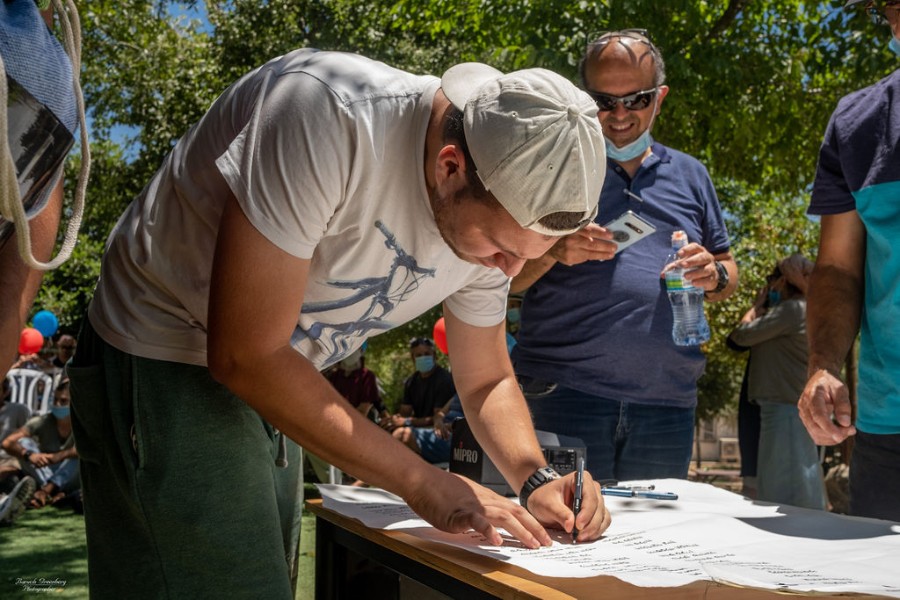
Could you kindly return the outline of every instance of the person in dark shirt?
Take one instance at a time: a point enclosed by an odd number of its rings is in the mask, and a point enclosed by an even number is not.
[[[695,158],[652,139],[653,124],[668,93],[663,55],[643,30],[627,29],[604,34],[589,44],[581,64],[582,84],[597,103],[606,146],[606,172],[598,214],[590,225],[559,240],[542,257],[529,260],[511,282],[510,291],[524,294],[520,326],[511,357],[537,429],[582,439],[587,447],[586,468],[599,479],[626,480],[687,477],[693,446],[698,381],[707,361],[701,347],[677,346],[672,339],[672,313],[660,271],[664,257],[670,252],[671,232],[684,229],[690,241],[679,256],[693,286],[704,290],[707,302],[725,301],[737,288],[738,268],[733,256],[724,217],[708,169]],[[656,232],[637,243],[620,248],[607,224],[630,210],[655,227]]]
[[[393,437],[405,444],[429,462],[438,463],[449,461],[450,449],[448,441],[436,436],[434,428],[434,413],[444,407],[456,392],[451,374],[435,362],[435,348],[433,340],[426,338],[414,338],[410,343],[410,353],[416,372],[405,381],[403,399],[398,413],[382,419],[382,426],[392,433]]]
[[[67,334],[62,334],[59,338],[56,344],[57,348],[57,355],[50,361],[54,369],[63,370],[69,359],[73,356],[76,345],[76,340],[74,336]]]
[[[878,82],[841,98],[832,114],[821,145],[808,213],[822,218],[817,259],[809,282],[807,324],[809,344],[808,380],[798,405],[801,419],[817,445],[834,445],[854,436],[850,470],[850,515],[900,521],[900,361],[895,337],[900,258],[897,251],[900,228],[900,69],[895,69]],[[845,6],[864,7],[886,25],[882,43],[900,57],[900,0],[879,1],[849,0]],[[841,377],[842,366],[858,336],[859,343],[855,418],[848,384]]]
[[[380,396],[376,374],[365,367],[365,352],[364,347],[357,350],[338,363],[333,369],[328,372],[327,379],[338,392],[362,413],[377,421],[387,412]]]

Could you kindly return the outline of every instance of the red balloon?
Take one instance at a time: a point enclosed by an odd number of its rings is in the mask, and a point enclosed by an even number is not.
[[[44,343],[44,337],[37,329],[29,327],[23,330],[20,336],[20,340],[18,348],[18,352],[25,355],[34,354],[40,351]]]
[[[445,326],[445,321],[443,316],[434,324],[433,335],[435,343],[440,350],[445,354],[449,356]]]

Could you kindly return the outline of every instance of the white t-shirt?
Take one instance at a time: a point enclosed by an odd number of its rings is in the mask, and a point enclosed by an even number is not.
[[[178,143],[150,183],[125,212],[110,237],[98,285],[89,313],[92,325],[107,342],[124,351],[141,357],[206,365],[206,332],[210,274],[219,220],[230,189],[250,221],[266,238],[291,255],[312,259],[304,300],[292,341],[293,346],[320,368],[333,364],[357,348],[367,338],[407,322],[444,300],[455,315],[473,326],[494,326],[504,319],[508,279],[501,271],[460,261],[439,235],[427,195],[423,164],[426,129],[439,79],[412,75],[356,55],[302,49],[276,59],[239,80],[221,95],[209,111]],[[277,289],[256,291],[260,294],[278,293]]]

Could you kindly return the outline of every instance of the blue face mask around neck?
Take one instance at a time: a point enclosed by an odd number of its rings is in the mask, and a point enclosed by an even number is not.
[[[507,310],[507,321],[512,324],[518,323],[520,320],[520,308],[511,308]]]
[[[634,141],[621,148],[617,147],[606,138],[605,142],[607,157],[618,162],[625,162],[643,155],[652,143],[649,128]]]
[[[768,293],[768,300],[769,306],[775,306],[779,304],[781,299],[781,293],[776,290],[770,290]]]
[[[62,419],[70,416],[70,406],[52,406],[50,409],[51,412],[56,419]]]
[[[415,362],[416,370],[420,373],[427,373],[431,371],[434,367],[434,357],[429,355],[424,356],[420,356],[415,358]]]
[[[892,36],[889,44],[889,48],[898,56],[900,56],[900,42],[897,38]]]

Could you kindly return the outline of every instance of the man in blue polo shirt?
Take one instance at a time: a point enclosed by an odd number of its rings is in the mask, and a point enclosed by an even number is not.
[[[690,243],[681,253],[691,283],[706,290],[709,301],[726,299],[737,286],[737,267],[729,251],[729,241],[716,194],[706,169],[694,158],[653,141],[649,132],[667,92],[662,55],[642,30],[625,30],[602,35],[589,46],[580,68],[584,87],[597,103],[607,149],[608,165],[597,219],[586,228],[559,241],[543,257],[529,262],[512,284],[512,292],[526,289],[517,344],[511,355],[537,428],[583,439],[587,447],[587,467],[596,478],[632,479],[686,477],[691,455],[698,381],[706,361],[700,347],[675,346],[672,337],[672,314],[661,274],[674,230],[685,230]],[[602,226],[629,209],[657,228],[655,233],[619,252],[610,232]]]
[[[842,98],[830,119],[820,153],[809,213],[822,216],[818,257],[810,282],[807,323],[810,346],[809,380],[799,402],[801,417],[816,444],[831,445],[856,435],[850,468],[850,512],[855,515],[900,521],[900,348],[897,343],[898,313],[900,306],[900,106],[900,68],[877,83]],[[848,388],[840,378],[841,367],[858,332],[860,337],[857,423],[852,422]],[[900,0],[865,3],[866,9],[889,24],[893,35],[888,46],[900,56]],[[846,6],[862,4],[864,0],[851,0]]]

